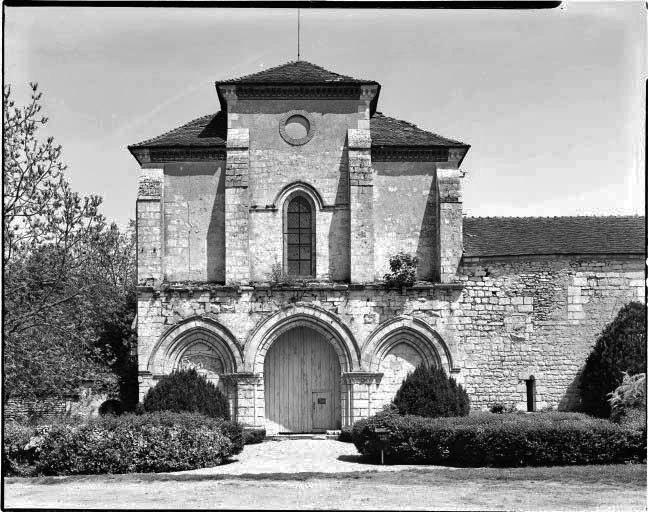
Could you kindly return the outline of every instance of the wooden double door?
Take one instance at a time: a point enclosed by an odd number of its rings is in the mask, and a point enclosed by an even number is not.
[[[280,336],[272,345],[266,355],[264,366],[265,411],[267,428],[279,432],[294,433],[317,432],[340,428],[341,422],[340,397],[340,367],[337,354],[331,344],[324,339],[317,331],[304,327],[296,327]]]

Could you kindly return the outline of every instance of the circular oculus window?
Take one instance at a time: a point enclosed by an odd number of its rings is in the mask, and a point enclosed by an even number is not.
[[[314,124],[308,113],[300,110],[301,111],[290,111],[283,115],[280,121],[279,129],[282,137],[285,141],[292,145],[302,145],[308,142],[314,136]]]

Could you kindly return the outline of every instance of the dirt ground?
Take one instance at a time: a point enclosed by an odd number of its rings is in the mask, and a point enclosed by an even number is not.
[[[418,466],[377,466],[361,459],[352,445],[333,441],[297,441],[270,442],[248,446],[235,462],[218,467],[177,473],[26,478],[9,478],[4,481],[4,506],[8,508],[161,508],[323,509],[502,510],[600,510],[623,511],[646,510],[646,465],[560,468],[531,468],[503,469],[487,468],[465,469]]]

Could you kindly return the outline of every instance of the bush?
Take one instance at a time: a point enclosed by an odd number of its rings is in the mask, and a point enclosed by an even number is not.
[[[460,466],[497,466],[506,467],[552,465],[595,464],[606,464],[645,460],[646,432],[627,429],[606,420],[598,419],[575,413],[497,414],[483,413],[461,418],[426,418],[414,416],[402,416],[386,412],[358,422],[353,427],[353,442],[360,453],[377,460],[383,447],[386,462],[399,463],[417,463]],[[387,439],[383,444],[376,428],[387,429]]]
[[[611,406],[611,420],[631,427],[642,428],[646,423],[646,374],[642,373],[631,376],[626,372],[623,372],[623,379],[622,384],[615,389],[610,395],[609,402]]]
[[[127,414],[120,416],[104,416],[80,426],[60,425],[41,426],[36,429],[36,436],[31,442],[37,449],[36,468],[39,474],[50,475],[179,471],[218,465],[242,448],[242,430],[240,426],[220,419],[210,418],[196,414],[181,414],[164,412],[141,415]]]
[[[407,376],[394,398],[393,403],[401,415],[415,415],[429,417],[454,416],[466,416],[469,412],[469,399],[466,391],[451,378],[447,377],[444,370],[440,368],[421,365]]]
[[[266,436],[266,429],[247,429],[243,431],[243,440],[245,445],[262,443]]]
[[[346,427],[342,427],[340,435],[337,440],[341,442],[349,443],[353,442],[352,437],[352,432],[353,428],[352,427],[344,426]]]
[[[581,394],[582,405],[584,412],[600,417],[609,417],[611,412],[610,404],[607,399],[609,394],[622,383],[622,372],[626,371],[632,374],[643,372],[646,365],[646,305],[636,302],[631,302],[622,308],[613,322],[606,326],[587,359],[582,373],[579,387]]]
[[[35,447],[30,446],[30,440],[35,434],[36,430],[36,426],[23,425],[13,421],[7,421],[4,427],[2,465],[3,475],[12,475],[27,476],[32,473],[34,463],[36,455]]]
[[[412,287],[416,280],[416,271],[418,264],[418,257],[401,252],[399,253],[391,257],[389,261],[390,268],[390,272],[384,275],[385,285],[390,288]]]
[[[175,371],[169,375],[163,377],[145,396],[143,402],[143,409],[148,412],[159,411],[190,412],[201,413],[208,417],[229,419],[229,408],[227,400],[214,384],[208,381],[194,369]]]

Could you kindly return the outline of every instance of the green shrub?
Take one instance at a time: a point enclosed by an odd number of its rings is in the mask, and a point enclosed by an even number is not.
[[[36,468],[39,474],[51,475],[178,471],[218,465],[242,448],[242,435],[240,427],[224,420],[193,414],[181,414],[167,412],[140,415],[126,414],[119,416],[104,416],[79,426],[63,425],[40,426],[36,430],[36,437],[31,440],[37,449]],[[239,436],[239,448],[227,435]]]
[[[360,453],[378,461],[382,447],[387,463],[416,463],[461,466],[494,466],[509,467],[524,466],[620,463],[645,460],[646,431],[627,429],[608,421],[573,413],[502,414],[482,413],[466,417],[442,418],[426,418],[414,416],[401,416],[389,411],[357,422],[352,433],[354,444]],[[387,430],[387,440],[383,443],[378,428]]]
[[[266,436],[266,429],[247,429],[243,431],[243,439],[245,445],[262,443]]]
[[[191,412],[197,412],[209,417],[229,419],[229,408],[227,400],[217,387],[203,376],[198,374],[195,369],[175,371],[163,377],[145,396],[143,402],[143,409],[148,412],[158,411]]]
[[[35,426],[24,425],[13,421],[7,421],[4,426],[2,464],[3,475],[12,475],[27,476],[32,473],[36,454],[35,447],[30,445],[30,440],[35,434],[36,430]]]
[[[338,441],[349,443],[353,442],[352,437],[352,427],[347,426],[343,427],[342,427],[340,435],[338,438]]]
[[[412,287],[416,280],[416,271],[418,264],[418,258],[409,254],[400,252],[389,259],[390,272],[384,275],[385,286],[389,288],[393,288]]]
[[[622,383],[622,372],[626,371],[631,374],[643,372],[646,365],[646,305],[636,302],[631,302],[621,309],[614,320],[603,331],[586,361],[579,385],[583,411],[598,417],[610,417],[611,407],[607,399],[609,394]]]
[[[456,384],[455,380],[447,377],[444,370],[440,368],[421,365],[407,376],[394,398],[393,403],[401,415],[415,415],[429,417],[456,416],[466,416],[469,412],[469,397],[461,385]]]
[[[611,420],[629,426],[642,427],[646,422],[646,374],[642,373],[630,376],[627,372],[623,372],[623,381],[610,395],[608,400],[611,406]]]

